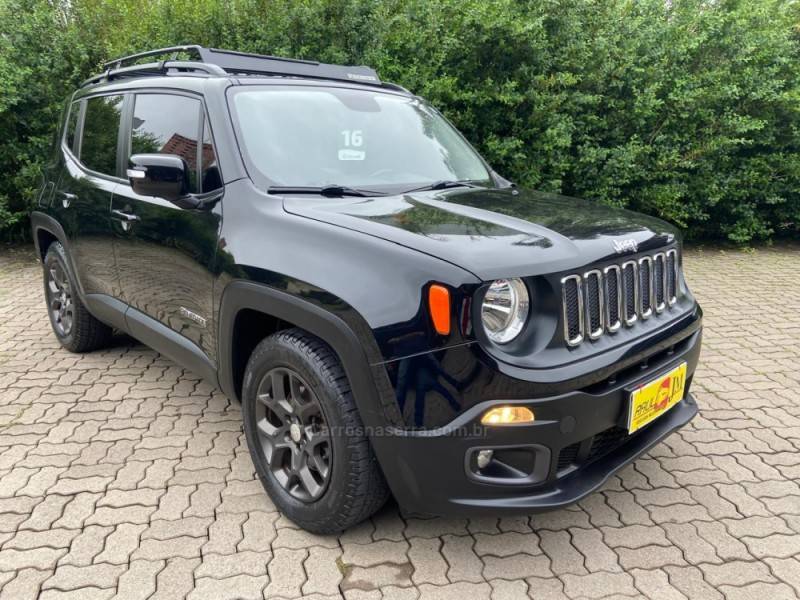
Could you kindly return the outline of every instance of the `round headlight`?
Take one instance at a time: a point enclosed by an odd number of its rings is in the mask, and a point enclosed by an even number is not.
[[[530,300],[526,285],[520,278],[494,280],[485,294],[481,310],[481,315],[483,326],[489,338],[494,342],[500,344],[505,344],[517,337],[522,330],[529,314]]]

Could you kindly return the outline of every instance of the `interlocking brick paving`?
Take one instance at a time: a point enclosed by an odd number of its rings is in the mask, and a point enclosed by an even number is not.
[[[0,251],[0,598],[14,600],[33,598],[215,599],[276,597],[341,598],[587,598],[620,597],[675,598],[798,598],[800,594],[800,280],[800,247],[746,251],[690,250],[685,259],[688,278],[706,313],[703,362],[692,385],[702,411],[692,424],[616,475],[602,490],[569,509],[532,517],[426,520],[404,516],[391,504],[373,519],[335,538],[302,532],[277,512],[256,480],[241,430],[239,407],[182,368],[128,338],[119,337],[110,349],[80,356],[61,350],[51,332],[42,301],[40,268],[30,250]]]

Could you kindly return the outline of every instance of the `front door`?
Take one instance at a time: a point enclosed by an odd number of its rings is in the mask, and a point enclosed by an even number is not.
[[[111,218],[115,235],[115,250],[123,300],[136,310],[159,322],[197,346],[213,361],[216,348],[215,326],[212,302],[214,262],[221,219],[220,203],[205,209],[185,209],[163,198],[137,195],[128,184],[120,184],[115,191],[111,208]],[[177,155],[185,161],[190,180],[190,192],[197,194],[210,192],[221,185],[202,101],[198,96],[160,92],[141,92],[131,95],[126,113],[129,133],[123,146],[126,161],[132,154],[157,153]],[[137,317],[129,311],[127,318]]]

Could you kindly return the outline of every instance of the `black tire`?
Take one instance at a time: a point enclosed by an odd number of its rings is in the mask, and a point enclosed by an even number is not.
[[[74,276],[69,267],[65,250],[59,242],[52,242],[48,248],[43,263],[43,280],[46,304],[52,328],[61,345],[66,349],[75,353],[87,352],[101,348],[108,344],[113,332],[112,328],[98,320],[90,314],[79,298]],[[69,317],[67,327],[67,314]]]
[[[299,329],[290,329],[273,335],[263,340],[252,353],[245,371],[242,398],[244,426],[249,448],[257,473],[268,494],[283,514],[308,531],[321,534],[340,532],[368,518],[384,504],[390,493],[364,429],[350,389],[349,382],[337,357],[327,344]],[[307,394],[305,383],[318,401],[329,434],[326,439],[330,447],[328,477],[319,496],[298,499],[284,482],[279,481],[275,471],[282,476],[284,472],[268,461],[263,430],[265,409],[259,405],[270,394],[259,394],[265,383],[276,373],[293,373],[302,384],[299,388],[302,394]],[[284,434],[285,445],[292,445],[291,437]],[[263,426],[259,430],[259,418]]]

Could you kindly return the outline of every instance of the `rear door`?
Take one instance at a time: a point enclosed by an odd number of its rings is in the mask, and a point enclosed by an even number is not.
[[[161,197],[137,195],[126,180],[117,188],[112,204],[111,217],[115,234],[115,246],[123,298],[130,306],[188,339],[213,360],[216,344],[212,299],[214,263],[222,209],[218,203],[207,209],[185,209]],[[190,192],[198,195],[220,190],[223,183],[216,165],[215,153],[201,97],[178,92],[144,91],[131,96],[126,118],[125,163],[132,154],[153,153],[173,154],[182,158],[190,175]],[[129,322],[138,316],[129,311],[127,317]]]
[[[121,180],[118,159],[121,119],[124,96],[119,94],[93,96],[73,103],[62,147],[64,155],[64,167],[56,183],[51,206],[55,217],[60,222],[68,237],[69,247],[77,277],[84,293],[118,296],[120,292],[116,271],[109,212],[114,191]]]
[[[78,145],[84,101],[78,100],[69,103],[65,110],[64,124],[60,132],[55,160],[53,165],[44,171],[44,184],[39,197],[38,205],[57,219],[67,235],[68,241],[72,239],[76,225],[75,211],[65,211],[71,204],[72,194],[67,188],[75,184],[71,181],[81,177],[78,159]]]

